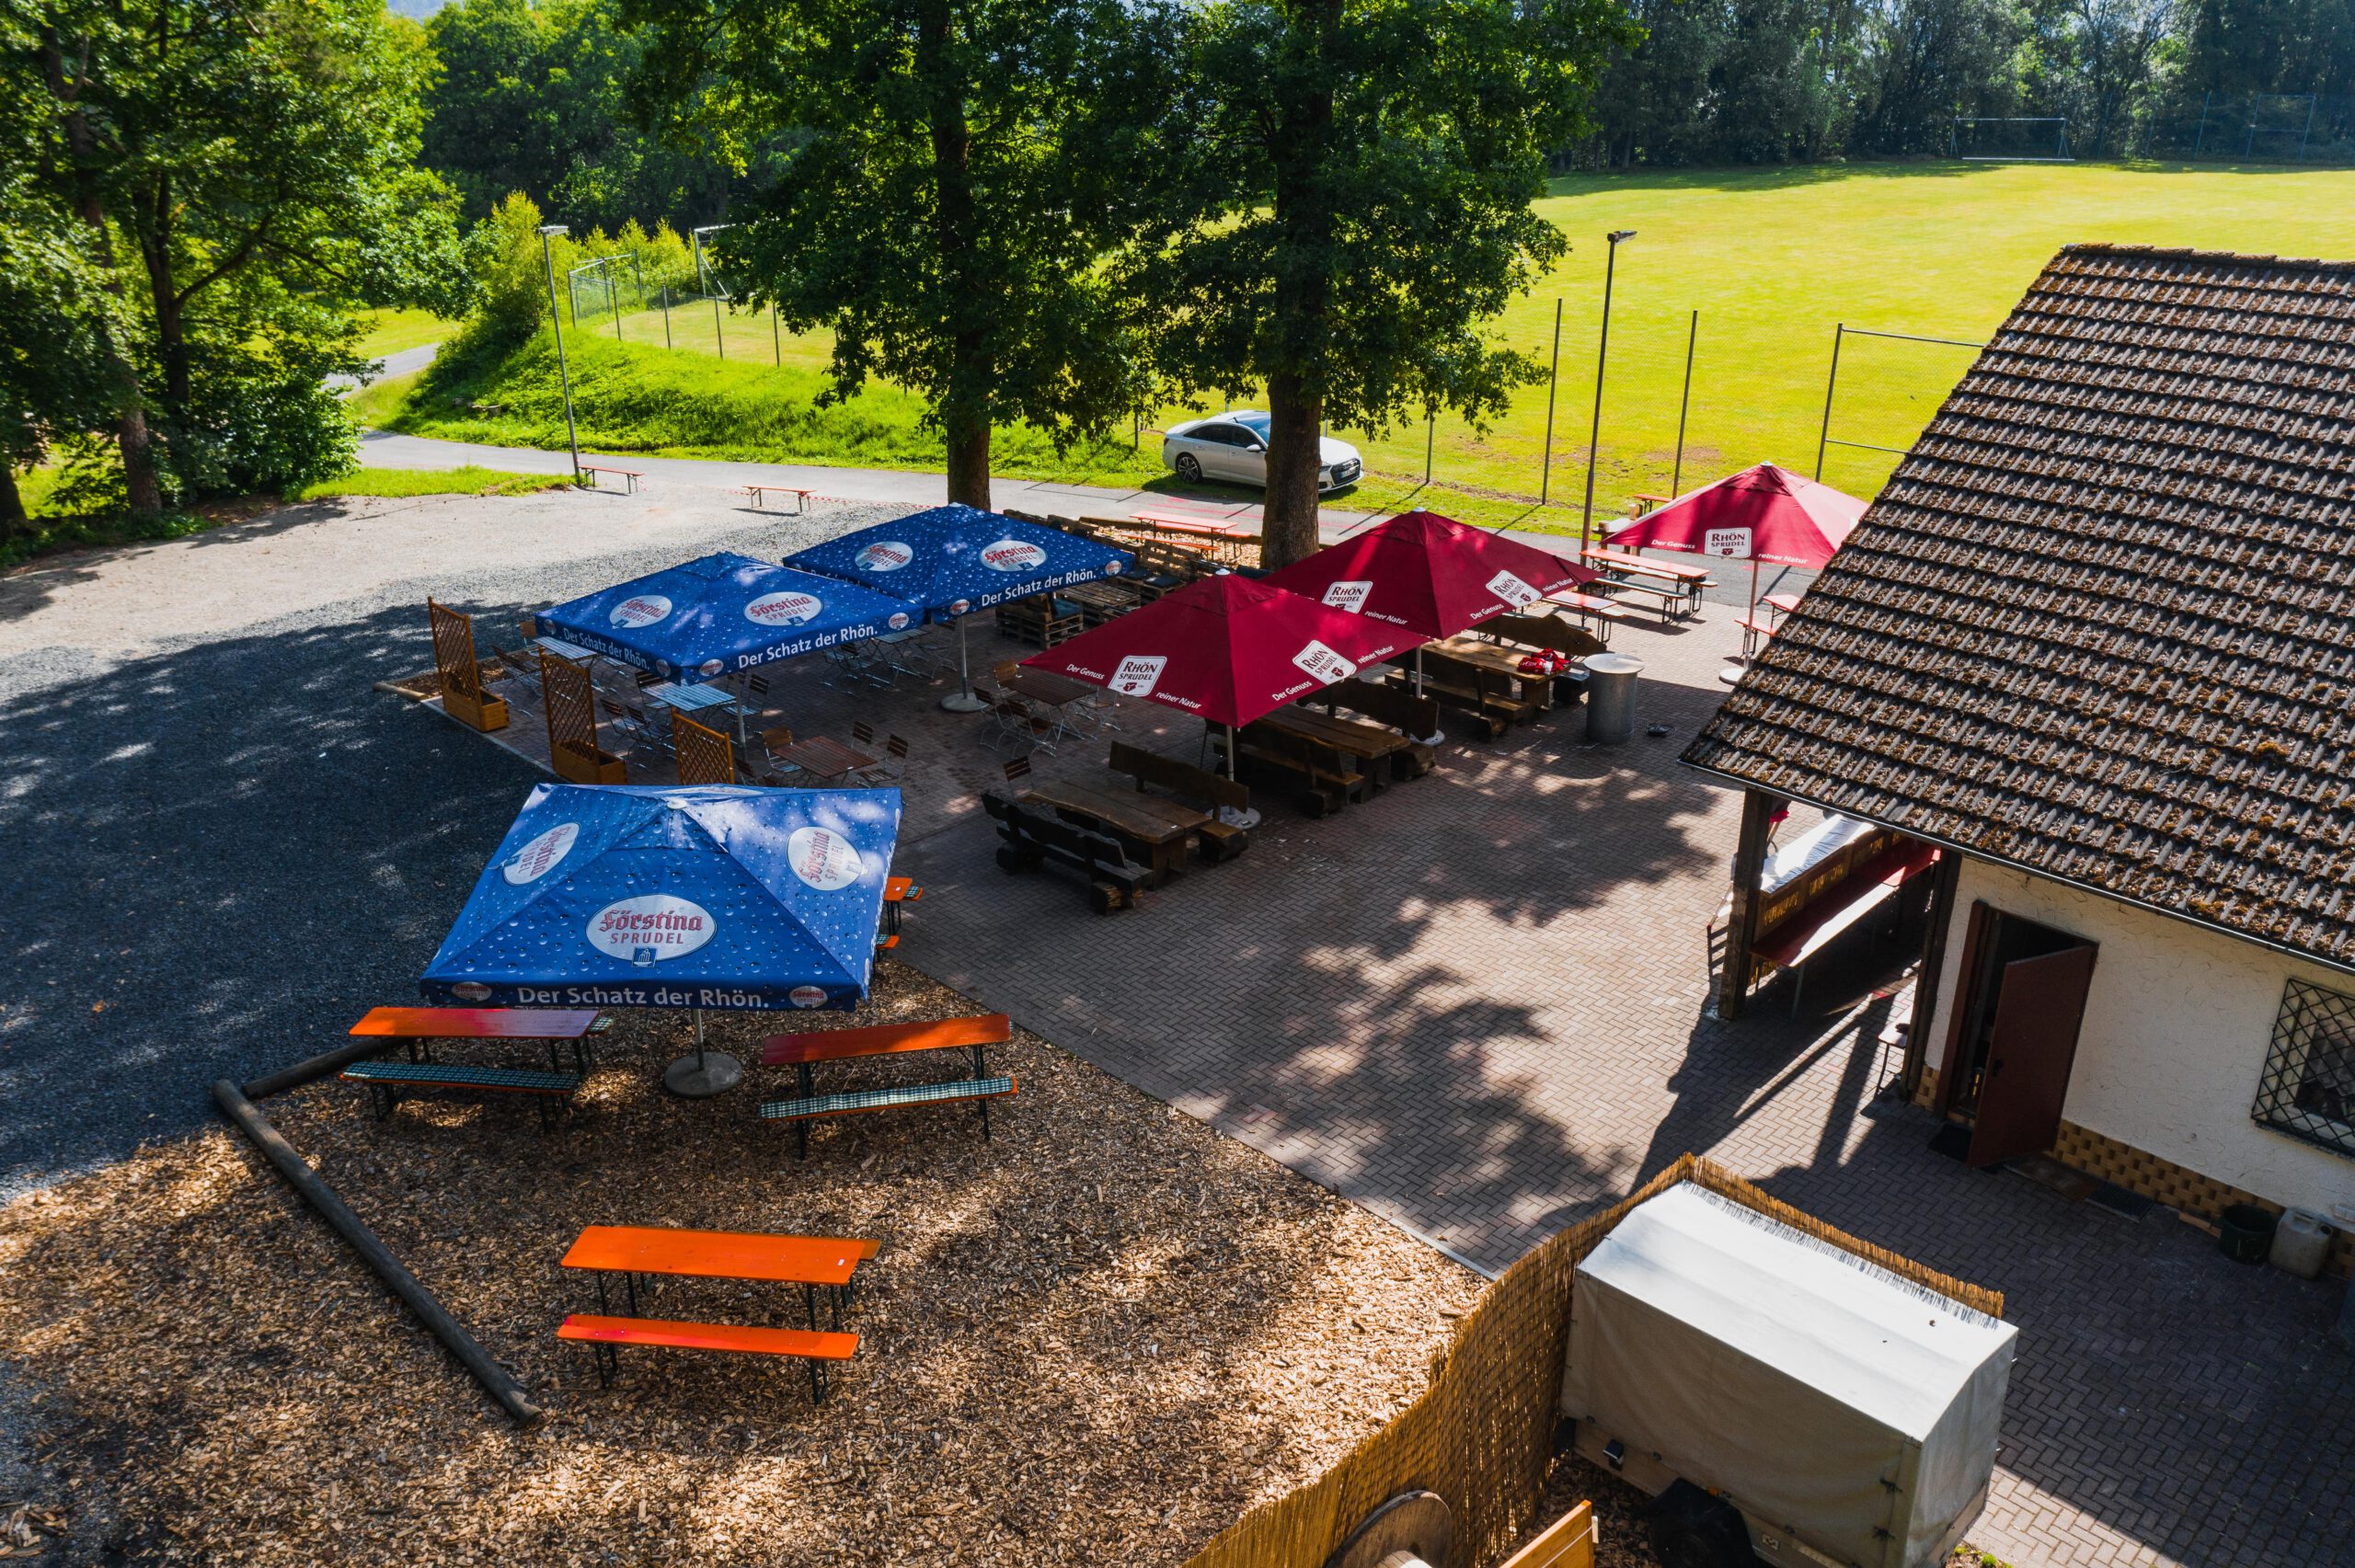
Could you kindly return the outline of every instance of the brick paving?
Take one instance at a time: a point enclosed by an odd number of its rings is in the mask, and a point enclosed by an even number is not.
[[[1715,676],[1735,636],[1722,607],[1691,629],[1625,628],[1615,646],[1648,661],[1642,718],[1671,730],[1614,750],[1585,747],[1575,715],[1443,751],[1442,771],[1322,822],[1275,810],[1241,862],[1191,872],[1131,913],[1090,915],[1074,877],[1002,875],[965,791],[997,764],[968,721],[917,717],[947,778],[913,796],[901,860],[931,891],[905,946],[910,959],[993,1007],[1480,1265],[1495,1269],[1688,1150],[1710,1154],[1786,1200],[1938,1268],[2004,1290],[2022,1334],[1994,1493],[1972,1539],[2015,1564],[2320,1564],[2355,1562],[2355,1358],[2326,1337],[2340,1289],[2233,1265],[2163,1210],[2131,1222],[2011,1175],[1980,1173],[1928,1150],[1929,1117],[1873,1096],[1890,1061],[1881,1042],[1911,999],[1889,976],[1907,946],[1865,933],[1811,980],[1799,1020],[1771,996],[1735,1025],[1706,1017],[1706,926],[1722,898],[1738,803],[1673,762],[1723,691]],[[1069,746],[1040,771],[1100,778],[1101,743]],[[1121,722],[1176,747],[1193,730],[1129,704]]]

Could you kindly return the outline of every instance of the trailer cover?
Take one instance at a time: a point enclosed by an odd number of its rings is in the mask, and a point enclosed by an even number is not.
[[[1597,1425],[1636,1452],[1657,1453],[1676,1474],[1727,1495],[1746,1512],[1860,1568],[1935,1563],[1976,1511],[1989,1478],[2016,1329],[1691,1183],[1682,1184],[1634,1208],[1576,1269],[1562,1412]]]

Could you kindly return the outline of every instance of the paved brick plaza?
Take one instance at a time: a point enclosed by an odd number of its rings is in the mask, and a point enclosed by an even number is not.
[[[2005,1291],[2022,1336],[1995,1494],[1973,1539],[2016,1563],[2327,1564],[2355,1561],[2355,1359],[2326,1339],[2339,1288],[2232,1265],[2163,1210],[2131,1222],[2007,1174],[1981,1174],[1928,1150],[1924,1114],[1874,1101],[1885,1033],[1909,999],[1870,981],[1902,947],[1870,941],[1812,979],[1800,1021],[1770,996],[1738,1025],[1707,1019],[1705,926],[1723,897],[1738,803],[1673,761],[1723,690],[1714,678],[1734,636],[1719,605],[1700,626],[1664,633],[1638,621],[1614,643],[1648,662],[1643,716],[1671,730],[1612,750],[1584,748],[1573,715],[1484,744],[1450,744],[1439,773],[1322,822],[1277,808],[1243,861],[1192,872],[1131,913],[1092,916],[1074,877],[1004,876],[968,793],[1000,760],[966,724],[878,696],[923,735],[901,862],[931,890],[906,945],[911,960],[1045,1035],[1485,1266],[1495,1268],[1686,1150],[1708,1153],[1801,1207],[1939,1268]],[[1189,745],[1193,726],[1124,704],[1125,736]],[[1040,770],[1100,777],[1101,741],[1068,744]]]

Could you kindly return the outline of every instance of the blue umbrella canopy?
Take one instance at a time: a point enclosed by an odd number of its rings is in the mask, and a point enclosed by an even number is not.
[[[866,996],[902,802],[898,789],[769,790],[730,786],[586,786],[558,784],[535,786],[419,983],[428,1000],[466,1005],[699,1008],[718,1010],[852,1009]]]
[[[861,585],[919,604],[936,622],[1041,592],[1119,575],[1133,567],[1134,555],[1074,535],[954,502],[844,535],[787,557],[786,566]]]
[[[541,612],[535,619],[547,633],[638,668],[690,682],[906,628],[922,619],[922,608],[888,593],[729,553],[718,553],[592,593]]]

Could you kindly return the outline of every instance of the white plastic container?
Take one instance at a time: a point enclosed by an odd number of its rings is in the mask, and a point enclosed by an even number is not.
[[[2286,1210],[2279,1220],[2268,1259],[2274,1266],[2301,1279],[2318,1279],[2327,1254],[2331,1233],[2320,1217],[2308,1211],[2293,1208]]]

